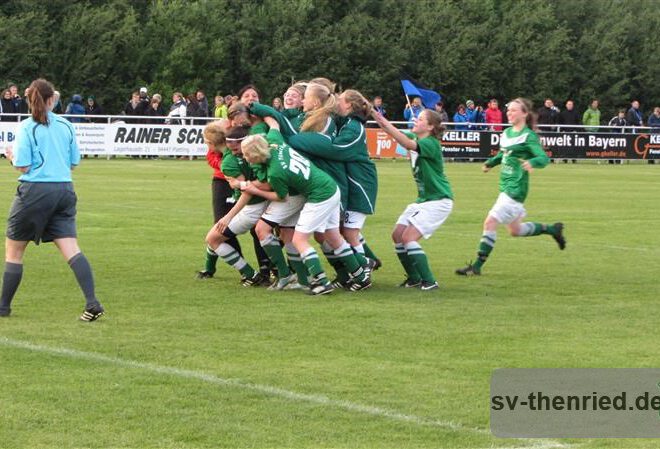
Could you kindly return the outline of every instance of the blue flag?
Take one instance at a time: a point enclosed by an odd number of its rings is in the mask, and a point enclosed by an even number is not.
[[[431,109],[434,109],[437,103],[442,100],[442,96],[438,93],[432,90],[427,89],[419,83],[408,79],[402,79],[401,83],[404,93],[407,95],[417,96],[421,98],[424,107]]]

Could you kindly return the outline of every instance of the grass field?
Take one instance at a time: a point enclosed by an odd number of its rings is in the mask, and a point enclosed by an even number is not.
[[[500,229],[497,244],[481,278],[458,278],[452,271],[474,257],[484,216],[497,196],[498,171],[483,175],[478,164],[446,164],[456,196],[455,210],[447,222],[424,246],[442,289],[428,293],[396,289],[403,276],[388,235],[398,215],[416,194],[407,163],[379,161],[381,187],[376,216],[369,219],[365,235],[385,264],[374,276],[374,288],[357,294],[341,292],[317,299],[298,292],[272,292],[238,285],[238,275],[223,265],[214,280],[194,280],[194,271],[203,267],[205,233],[211,224],[210,171],[203,161],[143,160],[86,160],[75,173],[79,204],[78,223],[80,244],[95,270],[98,294],[108,312],[98,323],[76,322],[84,303],[71,272],[51,244],[28,248],[23,281],[8,319],[0,319],[0,448],[307,448],[658,447],[655,440],[526,440],[494,438],[489,432],[489,383],[492,370],[499,367],[658,367],[658,289],[660,174],[658,165],[553,165],[532,175],[531,194],[526,204],[530,219],[543,222],[565,221],[568,246],[562,253],[548,236],[515,240]],[[14,193],[16,175],[7,164],[0,166],[0,201],[4,221]]]

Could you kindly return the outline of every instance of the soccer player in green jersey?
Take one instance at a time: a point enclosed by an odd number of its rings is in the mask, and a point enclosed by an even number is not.
[[[407,206],[399,218],[392,234],[396,253],[408,276],[400,286],[408,288],[418,287],[424,291],[438,289],[438,284],[430,268],[427,257],[418,241],[423,237],[428,239],[447,219],[453,208],[453,195],[449,182],[445,176],[441,143],[443,129],[441,116],[437,112],[427,109],[421,112],[410,133],[404,133],[396,128],[378,112],[374,111],[372,115],[380,127],[391,136],[402,146],[409,151],[413,174],[417,186],[418,194],[416,202]]]
[[[368,215],[374,214],[378,187],[377,174],[375,164],[370,160],[366,142],[366,133],[364,125],[371,112],[371,105],[359,91],[348,89],[338,96],[339,116],[336,122],[341,124],[335,138],[331,140],[321,134],[303,132],[290,137],[289,142],[292,147],[316,158],[321,158],[333,163],[343,164],[346,174],[347,188],[347,197],[341,232],[352,248],[361,264],[369,269],[380,267],[380,262],[369,249],[370,260],[366,259],[367,251],[361,231]],[[347,273],[338,270],[338,276],[333,285],[338,288],[348,281]],[[332,255],[327,256],[337,270],[337,267],[333,262]]]
[[[268,164],[267,173],[268,187],[251,184],[242,187],[244,191],[256,196],[260,196],[270,201],[283,201],[292,189],[306,197],[305,205],[301,211],[292,242],[298,252],[301,256],[309,274],[310,286],[310,293],[314,295],[326,294],[332,291],[332,287],[321,266],[317,253],[309,243],[309,238],[313,232],[323,232],[325,240],[333,249],[335,255],[345,266],[351,276],[350,291],[357,291],[371,287],[370,279],[355,257],[351,249],[339,232],[339,207],[340,195],[336,183],[325,173],[297,152],[283,142],[271,149],[264,136],[250,136],[243,144],[244,157],[252,164]],[[268,118],[271,129],[270,133],[279,134],[276,121]],[[272,191],[263,190],[269,187]]]
[[[231,210],[216,223],[209,231],[206,237],[207,248],[241,273],[241,282],[245,287],[262,284],[264,276],[252,268],[235,248],[228,244],[227,241],[251,230],[255,225],[267,207],[267,202],[261,197],[254,197],[247,193],[241,193],[240,184],[255,178],[247,162],[242,158],[241,143],[247,136],[249,131],[249,127],[239,126],[228,129],[225,139],[228,150],[224,152],[221,168],[231,187],[235,189],[238,200]],[[265,256],[268,264],[269,259]]]
[[[498,165],[502,165],[500,177],[500,193],[495,204],[489,212],[484,223],[483,233],[477,254],[477,260],[463,268],[456,270],[456,274],[465,276],[481,274],[482,267],[487,260],[495,245],[497,225],[506,224],[510,234],[515,237],[524,237],[548,234],[555,240],[562,251],[566,245],[562,223],[544,224],[533,222],[523,222],[526,212],[523,204],[528,194],[529,186],[529,174],[536,168],[543,168],[549,163],[549,159],[543,149],[538,136],[533,130],[535,126],[535,119],[530,100],[518,98],[509,103],[507,111],[508,122],[512,125],[502,133],[500,141],[500,150],[497,155],[487,160],[481,170],[485,172]]]

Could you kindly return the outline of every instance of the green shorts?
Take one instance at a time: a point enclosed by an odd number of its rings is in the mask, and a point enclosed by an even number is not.
[[[6,235],[9,239],[17,241],[33,241],[38,245],[40,241],[49,242],[59,238],[77,237],[75,218],[77,198],[72,182],[23,182],[18,186],[16,196],[10,210]]]

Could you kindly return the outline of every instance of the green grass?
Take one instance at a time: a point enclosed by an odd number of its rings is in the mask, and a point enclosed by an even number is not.
[[[108,312],[98,323],[77,323],[84,302],[70,270],[52,245],[29,246],[23,281],[9,319],[0,319],[0,448],[142,448],[435,448],[526,447],[541,441],[496,439],[489,434],[489,383],[492,370],[499,367],[657,367],[657,282],[660,236],[657,226],[660,177],[657,166],[553,165],[532,175],[531,193],[526,205],[530,219],[542,222],[565,221],[569,248],[562,253],[548,236],[514,240],[501,228],[497,244],[481,278],[459,278],[452,273],[475,255],[483,219],[497,196],[497,173],[481,174],[478,164],[448,164],[446,169],[456,195],[455,212],[424,246],[442,289],[429,293],[396,289],[403,276],[388,235],[401,210],[414,199],[414,185],[406,162],[378,162],[381,186],[376,215],[368,220],[365,236],[384,263],[370,291],[313,298],[297,292],[274,292],[240,287],[237,274],[222,265],[214,280],[195,281],[194,271],[203,267],[205,234],[210,226],[210,171],[203,161],[86,160],[75,173],[79,204],[79,241],[96,274],[97,292]],[[652,440],[561,440],[582,447],[656,447]],[[14,194],[16,175],[5,165],[0,167],[0,201],[6,214]],[[251,241],[242,238],[243,247],[253,260]]]

